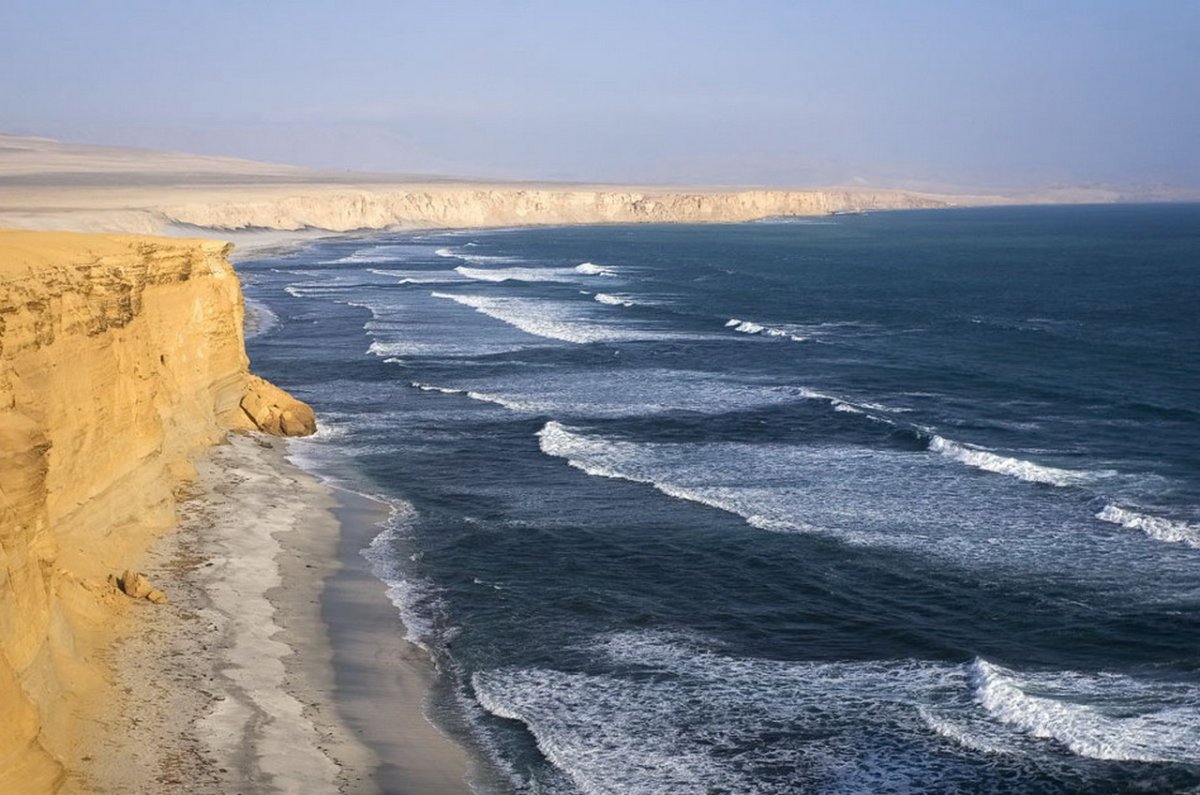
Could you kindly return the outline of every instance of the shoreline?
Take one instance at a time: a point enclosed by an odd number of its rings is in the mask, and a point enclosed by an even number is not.
[[[378,755],[373,777],[382,792],[421,795],[473,795],[467,781],[480,779],[482,772],[465,749],[444,735],[424,714],[437,674],[427,652],[404,638],[407,633],[399,612],[387,596],[385,584],[376,577],[362,552],[381,530],[381,522],[389,520],[387,507],[378,500],[340,487],[329,485],[339,504],[331,510],[342,528],[337,551],[340,568],[326,579],[321,599],[322,615],[333,653],[335,701],[348,728]],[[403,716],[382,708],[381,704],[406,710]]]
[[[193,793],[256,792],[429,793],[433,795],[471,795],[466,779],[472,767],[468,754],[425,719],[423,707],[433,670],[423,651],[405,641],[400,617],[360,552],[388,515],[384,504],[333,486],[288,460],[285,442],[255,435],[230,434],[228,440],[202,453],[196,463],[199,476],[180,501],[178,526],[154,542],[137,564],[172,600],[165,606],[135,603],[127,628],[106,655],[118,695],[108,719],[95,725],[62,791],[158,791],[181,786]]]

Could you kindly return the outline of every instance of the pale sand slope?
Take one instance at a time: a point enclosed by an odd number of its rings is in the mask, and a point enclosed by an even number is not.
[[[1017,199],[992,196],[943,195],[882,189],[829,187],[803,190],[782,190],[751,188],[593,185],[558,183],[505,183],[349,173],[331,173],[248,161],[141,150],[63,144],[43,139],[0,136],[0,227],[165,233],[180,225],[227,230],[245,229],[341,231],[398,227],[448,228],[577,223],[734,222],[776,215],[820,215],[834,210],[927,208],[974,204],[1012,203]]]
[[[370,524],[386,516],[382,506],[352,495],[368,513],[344,531],[332,511],[345,511],[326,486],[285,461],[277,445],[263,437],[233,436],[228,444],[212,448],[200,462],[197,492],[182,505],[180,528],[159,541],[140,565],[173,597],[170,606],[141,606],[141,632],[125,640],[112,656],[118,687],[126,692],[112,726],[100,733],[75,781],[79,789],[105,792],[274,793],[397,792],[466,795],[467,756],[421,716],[429,665],[406,648],[396,611],[356,554],[365,536],[377,531]],[[329,623],[339,626],[338,653],[356,654],[351,690],[335,679]],[[345,701],[354,707],[354,684],[373,689],[371,697],[351,709],[352,729],[341,721]],[[364,736],[388,755],[382,761],[354,735]],[[353,549],[338,549],[342,532],[353,538]]]

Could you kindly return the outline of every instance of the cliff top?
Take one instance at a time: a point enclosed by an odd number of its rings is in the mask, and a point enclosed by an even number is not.
[[[177,249],[181,252],[198,246],[218,253],[228,244],[216,240],[176,238],[123,234],[89,234],[70,232],[43,232],[0,229],[0,280],[19,278],[48,267],[90,264],[103,257],[123,255],[142,246],[151,245],[160,250]]]

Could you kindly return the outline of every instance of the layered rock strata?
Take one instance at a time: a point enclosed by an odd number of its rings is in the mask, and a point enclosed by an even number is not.
[[[52,792],[63,780],[83,725],[98,718],[106,675],[97,662],[114,626],[114,617],[134,604],[107,582],[158,533],[174,524],[177,488],[194,473],[189,458],[201,448],[219,441],[229,428],[260,428],[272,433],[300,434],[314,431],[311,408],[249,373],[242,335],[243,310],[239,283],[226,258],[229,244],[204,240],[0,231],[0,792]]]

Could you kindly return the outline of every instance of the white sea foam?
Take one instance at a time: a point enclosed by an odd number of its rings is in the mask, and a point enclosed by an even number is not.
[[[506,268],[475,268],[464,266],[458,266],[454,270],[463,277],[476,281],[497,282],[513,281],[530,282],[568,282],[576,280],[578,276],[573,269],[553,268],[520,267]]]
[[[1132,761],[1194,763],[1200,761],[1200,695],[1194,683],[1152,682],[1115,674],[1083,674],[1072,672],[1027,673],[1021,674],[981,659],[973,663],[971,673],[976,699],[992,718],[1038,738],[1056,740],[1078,755],[1096,759]]]
[[[244,335],[247,340],[262,336],[278,326],[280,321],[278,316],[265,304],[250,298],[244,299],[245,310]]]
[[[1109,504],[1096,514],[1097,519],[1131,529],[1138,530],[1157,540],[1172,543],[1182,543],[1195,548],[1200,548],[1200,525],[1136,512],[1113,504]]]
[[[400,357],[421,356],[435,356],[458,353],[457,349],[450,345],[438,342],[428,343],[412,340],[403,339],[394,341],[374,340],[367,349],[369,354],[383,358],[388,362],[401,363]]]
[[[574,269],[575,272],[586,275],[611,276],[616,276],[615,271],[611,268],[602,266],[589,262],[585,262],[578,265]]]
[[[541,408],[538,404],[519,401],[500,395],[477,391],[436,386],[413,381],[411,385],[421,391],[464,396],[474,400],[501,406],[516,411],[527,411],[536,412]]]
[[[457,294],[434,292],[432,297],[450,300],[536,336],[578,344],[659,339],[679,339],[685,336],[670,331],[646,330],[597,321],[582,314],[579,308],[567,303],[536,299]]]
[[[518,375],[460,377],[448,384],[461,394],[478,395],[483,399],[515,410],[535,412],[553,416],[619,417],[646,416],[665,412],[684,411],[706,414],[718,414],[792,402],[796,397],[794,389],[778,386],[747,384],[725,380],[710,373],[653,368],[643,369],[614,369],[602,380],[585,371],[562,372],[552,368],[532,368]]]
[[[933,433],[928,446],[929,450],[970,466],[990,472],[1007,475],[1023,480],[1062,487],[1081,484],[1118,474],[1112,470],[1092,471],[1077,471],[1041,465],[1023,459],[1001,455],[981,447],[960,443]]]
[[[603,304],[615,306],[631,307],[635,305],[634,302],[622,297],[605,293],[597,293],[593,296],[593,300]]]
[[[405,270],[383,269],[368,269],[373,274],[397,279],[399,284],[461,283],[465,278],[460,274],[450,270]]]
[[[417,246],[400,244],[402,245],[375,245],[360,249],[347,256],[328,261],[323,264],[365,264],[395,262],[407,256],[416,253],[424,253],[424,248]]]
[[[388,500],[391,515],[383,525],[383,529],[361,553],[371,563],[373,575],[385,583],[387,597],[399,611],[406,630],[406,640],[427,650],[437,635],[437,616],[441,608],[441,597],[432,582],[407,577],[398,562],[401,556],[399,550],[408,536],[409,528],[417,513],[410,503],[397,500]]]
[[[801,789],[877,790],[884,781],[903,792],[922,782],[932,769],[864,743],[855,729],[865,709],[902,721],[905,709],[894,701],[907,676],[884,665],[843,666],[769,661],[716,655],[696,646],[691,639],[662,633],[624,633],[601,640],[599,651],[621,666],[636,666],[654,676],[590,675],[543,669],[505,669],[475,673],[471,681],[478,700],[489,713],[525,723],[546,759],[569,776],[577,789],[587,795],[701,795],[718,791],[749,795],[781,795]],[[763,743],[763,734],[777,734],[782,726],[798,732],[785,743]],[[912,665],[913,679],[937,678],[939,672]]]
[[[903,413],[907,409],[894,408],[876,402],[866,401],[855,401],[803,387],[798,387],[795,392],[805,399],[822,400],[831,404],[835,411],[862,415],[879,422],[894,424],[892,420],[878,416],[878,413],[890,414],[895,413]]]
[[[932,781],[945,791],[972,791],[980,782],[980,768],[947,749],[964,747],[989,754],[985,764],[1002,776],[1045,764],[1047,770],[1062,770],[1062,747],[1087,758],[1194,763],[1200,731],[1195,683],[1155,684],[1129,677],[1065,672],[1022,675],[981,660],[959,665],[912,660],[820,663],[732,656],[704,638],[669,632],[626,632],[600,637],[581,652],[608,660],[612,673],[586,674],[539,668],[480,671],[471,679],[475,694],[487,712],[526,724],[543,754],[587,795],[657,795],[719,792],[780,795],[797,791],[842,792],[924,792]]]
[[[498,282],[514,281],[529,282],[574,282],[585,276],[611,276],[615,275],[612,271],[589,264],[573,267],[527,267],[485,268],[462,266],[455,267],[455,271],[463,277],[474,281]],[[477,257],[469,255],[455,254],[455,256],[473,263],[506,262],[517,261],[511,258],[497,257]]]
[[[494,255],[480,255],[468,253],[444,247],[435,250],[435,255],[445,258],[455,258],[471,264],[494,264],[515,263],[521,261],[518,257]]]
[[[732,318],[725,323],[726,328],[731,328],[735,331],[747,334],[786,338],[796,342],[803,342],[809,338],[800,334],[794,326],[781,325],[777,326],[764,325],[753,321]]]
[[[848,444],[717,442],[649,442],[610,437],[551,420],[537,432],[540,450],[589,475],[647,485],[666,495],[731,513],[755,528],[774,532],[824,535],[849,545],[902,549],[970,569],[985,568],[993,579],[1026,578],[1037,575],[1077,577],[1080,582],[1108,582],[1115,576],[1144,578],[1162,589],[1166,582],[1185,581],[1189,574],[1156,558],[1117,559],[1107,545],[1098,545],[1074,503],[1056,503],[1031,512],[1024,488],[1006,478],[964,478],[959,467],[939,456]]]
[[[456,252],[454,256],[471,264],[478,265],[516,263],[523,261],[519,257],[496,255],[479,255]]]
[[[829,532],[829,528],[822,528],[791,516],[765,515],[756,511],[757,506],[769,511],[776,502],[766,489],[745,488],[720,484],[719,476],[701,474],[698,478],[682,472],[675,473],[679,478],[675,480],[655,466],[654,459],[662,446],[640,445],[591,437],[575,432],[553,419],[538,431],[539,446],[544,454],[565,459],[569,465],[592,476],[623,480],[648,485],[670,497],[696,503],[737,515],[755,528],[779,532]],[[861,534],[849,530],[839,534],[848,539],[857,539]],[[666,459],[675,457],[668,452]]]
[[[433,392],[450,395],[464,395],[467,393],[463,390],[435,386],[418,382],[411,382],[411,386],[421,391]]]

